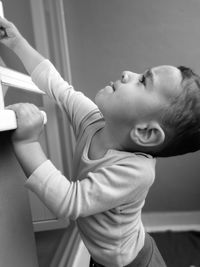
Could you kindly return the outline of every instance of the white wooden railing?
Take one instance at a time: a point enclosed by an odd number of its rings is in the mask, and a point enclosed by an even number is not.
[[[32,81],[30,77],[30,76],[10,69],[5,67],[0,67],[0,131],[10,130],[15,129],[17,128],[17,124],[15,115],[14,111],[6,109],[5,108],[4,99],[3,86],[9,86],[24,90],[31,92],[42,94],[46,94],[38,88]],[[41,111],[44,117],[44,124],[47,121],[45,112]]]

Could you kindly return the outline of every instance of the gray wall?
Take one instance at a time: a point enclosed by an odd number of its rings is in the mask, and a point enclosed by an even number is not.
[[[29,202],[28,193],[24,186],[25,179],[26,179],[22,170],[13,153],[10,138],[10,133],[6,131],[4,132],[0,132],[0,215],[0,266],[9,267],[9,266],[24,267],[30,266],[31,267],[38,267],[38,262],[32,222],[31,212]],[[5,10],[5,15],[23,29],[22,32],[27,33],[27,38],[33,37],[33,33],[31,30],[31,23],[30,8],[26,0],[22,1],[17,1],[7,0],[3,2]],[[12,53],[2,45],[0,47],[0,55],[8,66],[19,71],[24,71],[22,66],[13,53]],[[17,96],[16,91],[11,88],[7,92],[6,99],[12,90],[13,92],[9,100],[17,101]],[[23,98],[23,93],[19,99]]]
[[[64,0],[64,11],[66,15],[66,23],[68,34],[73,83],[77,90],[81,90],[86,94],[93,99],[98,90],[111,80],[119,79],[121,71],[129,69],[136,72],[142,72],[148,67],[165,64],[190,66],[200,74],[200,33],[199,31],[200,19],[199,13],[200,9],[200,2],[197,0],[149,0],[86,0],[82,1],[74,0]],[[200,184],[199,176],[200,170],[199,157],[199,153],[190,155],[162,160],[158,160],[156,180],[147,199],[145,207],[145,211],[188,211],[200,209],[200,196],[199,192]]]
[[[9,132],[0,132],[0,266],[5,267],[15,266],[18,267],[38,267],[38,262],[36,252],[36,248],[33,230],[31,214],[27,191],[24,186],[25,177],[14,155],[12,150]]]

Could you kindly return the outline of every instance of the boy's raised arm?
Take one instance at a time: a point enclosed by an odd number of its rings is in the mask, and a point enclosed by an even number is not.
[[[28,73],[31,74],[32,72],[39,63],[44,60],[44,57],[33,48],[28,42],[21,34],[18,30],[13,23],[4,18],[0,17],[0,42],[2,43],[12,50],[19,58],[22,62]]]

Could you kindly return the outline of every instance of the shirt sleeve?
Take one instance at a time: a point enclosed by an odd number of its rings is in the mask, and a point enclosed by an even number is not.
[[[94,113],[94,111],[99,111],[95,103],[92,101],[81,92],[75,91],[73,87],[68,82],[64,80],[49,60],[46,59],[40,63],[34,70],[31,75],[33,81],[39,88],[56,101],[57,104],[63,107],[73,127],[76,137],[79,132],[79,128],[81,123],[90,113]]]
[[[144,167],[138,161],[134,164],[126,165],[122,162],[122,164],[109,166],[110,167],[101,168],[95,172],[89,172],[87,176],[82,180],[74,182],[69,181],[56,168],[51,161],[47,160],[37,168],[26,182],[26,187],[35,193],[46,205],[53,213],[59,217],[64,217],[74,219],[87,216],[105,211],[116,207],[120,205],[134,201],[137,201],[145,196],[153,180],[154,174],[153,168]]]

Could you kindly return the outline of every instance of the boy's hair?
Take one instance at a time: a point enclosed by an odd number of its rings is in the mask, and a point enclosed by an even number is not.
[[[183,89],[182,93],[174,99],[171,102],[170,106],[166,109],[164,111],[161,119],[163,128],[166,134],[166,147],[164,142],[164,148],[156,156],[161,157],[165,157],[185,154],[187,153],[196,151],[200,149],[200,77],[196,74],[189,68],[182,66],[178,67],[182,75],[182,80],[181,85]]]

